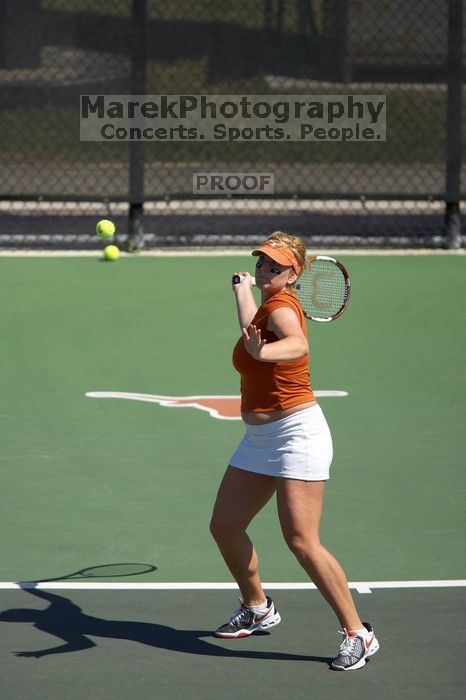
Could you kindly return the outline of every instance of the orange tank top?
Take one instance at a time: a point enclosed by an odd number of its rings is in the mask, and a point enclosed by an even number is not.
[[[308,363],[309,355],[299,359],[285,362],[263,362],[252,357],[247,351],[242,336],[238,341],[233,351],[233,364],[235,368],[241,375],[241,412],[269,412],[286,409],[315,400],[310,381],[310,375]],[[259,308],[252,322],[261,330],[261,336],[269,343],[279,340],[272,331],[267,330],[267,323],[271,312],[275,309],[282,307],[292,308],[298,316],[302,330],[307,338],[307,330],[305,318],[298,300],[290,292],[283,291],[267,299]]]

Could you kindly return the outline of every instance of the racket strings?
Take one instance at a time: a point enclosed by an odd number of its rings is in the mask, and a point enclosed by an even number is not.
[[[339,267],[332,262],[317,260],[310,265],[309,271],[300,278],[297,287],[298,297],[306,313],[310,316],[316,318],[328,318],[338,313],[346,301],[347,295],[347,286],[345,278]]]

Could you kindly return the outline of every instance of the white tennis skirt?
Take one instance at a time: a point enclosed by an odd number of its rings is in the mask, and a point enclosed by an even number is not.
[[[320,406],[318,404],[292,414],[282,419],[259,425],[246,424],[246,432],[230,461],[230,465],[240,469],[270,476],[311,481],[327,480],[333,456],[332,439],[328,425]]]

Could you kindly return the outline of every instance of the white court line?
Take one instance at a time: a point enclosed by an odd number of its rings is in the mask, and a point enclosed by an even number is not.
[[[68,581],[62,581],[36,582],[32,581],[16,582],[0,582],[0,589],[31,589],[35,588],[47,590],[238,590],[237,584],[230,582],[113,582]],[[382,581],[350,582],[349,587],[360,593],[372,593],[373,589],[441,588],[460,587],[466,587],[466,580],[410,580],[408,581]],[[309,582],[281,582],[275,583],[267,582],[262,585],[268,590],[316,590],[316,586]]]

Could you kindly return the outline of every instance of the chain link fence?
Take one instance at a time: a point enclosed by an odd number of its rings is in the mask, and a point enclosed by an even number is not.
[[[379,0],[151,0],[79,0],[0,0],[0,246],[89,248],[98,245],[94,233],[95,220],[105,217],[115,220],[120,244],[129,249],[153,246],[247,244],[278,228],[297,233],[314,245],[405,245],[458,247],[462,246],[460,208],[466,197],[466,168],[462,160],[466,139],[463,80],[466,51],[464,1],[398,0],[389,3]],[[153,95],[318,96],[386,96],[386,140],[200,140],[117,140],[83,141],[80,137],[80,99],[80,95]],[[273,174],[274,193],[198,192],[193,189],[194,173],[253,174]]]

